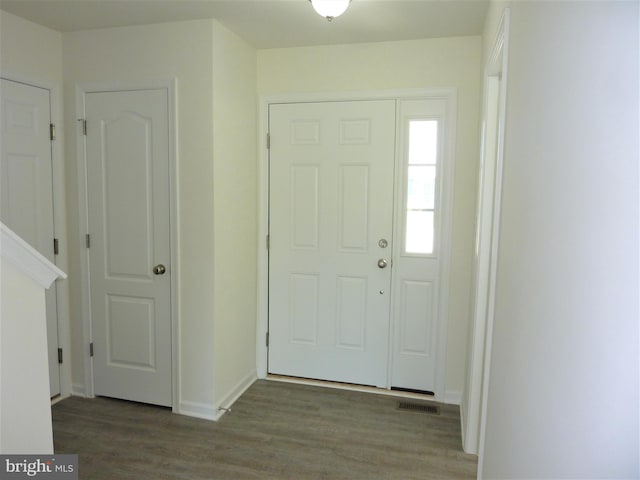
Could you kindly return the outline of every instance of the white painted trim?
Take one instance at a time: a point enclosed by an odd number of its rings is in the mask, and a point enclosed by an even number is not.
[[[84,385],[84,384],[77,383],[73,383],[72,385],[71,394],[72,396],[76,396],[86,398],[87,396],[85,392]]]
[[[57,397],[51,398],[51,406],[53,406],[65,399],[70,397],[71,395],[64,396],[60,395],[55,396]]]
[[[441,212],[440,225],[441,232],[440,243],[439,311],[437,329],[438,340],[436,347],[436,374],[435,389],[436,400],[441,400],[441,395],[445,392],[445,404],[446,402],[446,350],[449,319],[449,291],[451,263],[451,252],[453,217],[456,153],[455,149],[456,141],[457,111],[457,91],[453,88],[446,97],[447,103],[446,121],[447,125],[446,130],[448,142],[444,146],[445,150],[443,153],[445,177],[447,184],[443,185],[444,197],[440,198],[445,207],[445,211]]]
[[[230,411],[232,406],[248,388],[250,388],[257,379],[256,371],[251,371],[234,386],[223,398],[219,403],[217,410],[218,412],[217,420],[223,415],[229,411]]]
[[[435,401],[435,397],[431,395],[397,390],[384,389],[371,386],[348,384],[338,382],[334,382],[322,380],[318,380],[269,374],[266,378],[267,381],[313,386],[366,393],[391,397],[417,399],[415,400]]]
[[[84,91],[81,86],[75,85],[75,102],[76,110],[75,115],[76,159],[79,219],[79,228],[77,240],[81,251],[79,256],[80,262],[81,309],[82,313],[83,337],[83,364],[84,380],[82,388],[83,396],[94,398],[93,375],[93,366],[90,355],[89,346],[92,338],[91,319],[90,284],[89,271],[89,253],[85,246],[85,236],[88,232],[88,203],[87,182],[86,149],[80,119],[85,119],[84,96]]]
[[[44,289],[50,288],[53,282],[58,278],[66,279],[67,275],[57,267],[3,223],[0,223],[1,236],[0,239],[0,251],[2,258],[7,260],[28,276]]]
[[[483,108],[481,134],[480,163],[481,167],[478,185],[478,200],[476,216],[476,230],[474,272],[474,295],[472,299],[470,336],[464,401],[461,405],[461,430],[464,449],[466,453],[477,454],[480,419],[483,373],[484,369],[488,297],[492,264],[491,259],[495,192],[498,187],[495,183],[498,151],[497,132],[499,128],[498,122],[503,121],[505,113],[500,111],[500,87],[502,68],[502,49],[504,42],[504,15],[497,29],[491,52],[485,64],[483,80]],[[487,195],[490,195],[490,202],[486,203]]]
[[[174,409],[174,413],[176,413],[192,417],[215,421],[217,421],[221,416],[217,408],[213,405],[196,402],[183,401],[178,404],[177,410]]]
[[[466,453],[477,454],[482,390],[482,381],[486,335],[487,309],[491,268],[491,255],[497,157],[497,134],[500,118],[499,106],[500,82],[499,76],[486,73],[484,78],[483,111],[483,121],[481,139],[481,156],[477,198],[475,251],[473,278],[473,294],[471,302],[471,321],[465,385],[465,396],[461,405],[461,412],[466,413],[461,420],[463,447]]]
[[[66,164],[64,152],[65,130],[65,124],[63,115],[61,85],[55,84],[49,86],[50,92],[51,121],[56,127],[56,139],[52,141],[53,183],[54,229],[54,237],[59,239],[59,253],[54,258],[55,263],[63,270],[69,270],[68,255],[69,251],[66,191]],[[56,282],[56,300],[58,331],[58,344],[64,353],[64,362],[59,365],[60,383],[60,397],[65,398],[71,395],[72,367],[72,353],[70,315],[70,302],[69,281],[64,282]]]
[[[179,279],[180,273],[178,195],[179,189],[178,185],[177,108],[177,79],[157,79],[136,83],[122,82],[79,84],[75,86],[76,119],[85,119],[85,97],[88,93],[138,90],[167,89],[169,140],[168,138],[170,215],[171,235],[170,241],[171,261],[171,305],[172,401],[172,411],[178,412],[181,402],[180,379],[180,324],[179,320],[180,284]],[[82,312],[83,316],[84,386],[79,388],[87,397],[94,397],[93,363],[89,353],[89,345],[92,340],[90,286],[90,265],[88,248],[80,256],[82,278],[81,282]],[[88,232],[88,206],[86,148],[85,136],[83,135],[81,122],[77,121],[75,126],[78,182],[78,200],[80,214],[78,238],[81,249],[85,244],[85,236]]]
[[[486,320],[486,337],[483,354],[484,364],[482,383],[482,393],[480,409],[478,444],[478,479],[482,479],[482,474],[484,462],[484,455],[486,428],[487,405],[491,366],[491,355],[495,308],[495,300],[497,265],[500,236],[502,186],[504,155],[505,129],[508,70],[510,9],[505,8],[497,33],[495,43],[495,49],[501,49],[501,57],[494,54],[491,58],[495,61],[501,59],[500,65],[493,65],[493,70],[488,70],[488,74],[501,74],[501,87],[499,105],[499,115],[500,121],[498,126],[497,155],[495,173],[495,187],[493,210],[493,219],[491,253],[491,263],[489,271],[489,281],[488,300]]]
[[[268,251],[266,247],[266,240],[269,229],[268,217],[269,193],[269,151],[266,144],[266,138],[268,131],[268,109],[273,97],[261,97],[259,101],[258,124],[258,199],[257,280],[257,322],[256,345],[256,371],[258,378],[264,379],[267,375],[268,351],[266,344],[266,336],[268,329]]]
[[[60,239],[60,252],[54,259],[56,265],[64,271],[68,271],[68,246],[64,151],[65,125],[63,114],[61,86],[57,83],[11,71],[3,70],[1,77],[5,79],[49,90],[50,94],[50,121],[56,125],[57,139],[52,142],[53,201],[54,215],[54,237]],[[69,282],[56,282],[56,300],[58,332],[58,346],[64,350],[67,360],[60,365],[60,396],[70,396],[72,390],[71,381],[71,345],[69,291]]]
[[[270,104],[344,101],[382,100],[386,99],[391,100],[400,99],[404,100],[413,99],[422,99],[439,98],[446,97],[456,90],[450,87],[444,87],[442,88],[426,88],[404,89],[376,90],[345,92],[319,92],[266,95],[260,97],[260,107],[264,107],[265,112],[268,112],[268,105]]]
[[[172,363],[172,411],[176,413],[176,406],[180,403],[182,396],[180,378],[180,349],[181,341],[180,318],[179,314],[181,301],[180,292],[180,274],[181,268],[180,245],[179,203],[180,195],[179,184],[178,122],[178,81],[175,77],[167,82],[168,98],[169,144],[168,150],[169,158],[169,181],[171,242],[170,246],[171,258],[171,299]]]
[[[268,113],[270,104],[389,99],[397,100],[443,98],[447,98],[447,126],[449,137],[443,157],[455,161],[455,136],[457,104],[457,94],[455,88],[431,88],[427,89],[407,89],[349,92],[295,93],[260,96],[259,103],[258,136],[259,156],[259,180],[258,184],[259,218],[258,232],[257,335],[257,378],[266,378],[268,374],[268,352],[265,340],[268,328],[268,252],[266,248],[266,238],[268,231],[269,176],[268,172],[269,152],[266,146],[266,138],[268,131]],[[445,397],[446,373],[446,349],[451,248],[442,249],[441,263],[440,320],[438,327],[438,348],[436,353],[437,363],[435,397],[439,402]],[[443,239],[441,243],[450,245],[452,224],[454,168],[452,164],[445,190],[450,196],[446,203],[449,210],[446,214],[448,225],[442,224]]]

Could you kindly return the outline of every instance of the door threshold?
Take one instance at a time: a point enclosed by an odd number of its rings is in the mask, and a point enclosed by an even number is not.
[[[288,376],[276,374],[267,374],[266,379],[271,381],[323,387],[382,395],[393,397],[408,398],[423,400],[429,400],[434,401],[435,395],[433,394],[414,392],[404,390],[390,389],[378,387],[348,383],[299,377]]]

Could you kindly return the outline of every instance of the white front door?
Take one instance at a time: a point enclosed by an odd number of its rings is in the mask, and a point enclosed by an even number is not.
[[[270,373],[386,387],[389,326],[394,155],[395,147],[395,100],[367,101],[271,105],[269,111],[270,135],[270,172],[269,331],[270,337],[268,367]]]
[[[269,155],[269,268],[268,373],[434,393],[444,372],[438,371],[444,352],[442,331],[446,328],[441,280],[449,246],[446,233],[450,228],[449,207],[451,193],[445,187],[454,167],[446,149],[449,97],[416,99],[270,104],[269,109],[270,150]]]
[[[85,97],[87,163],[90,245],[90,273],[94,382],[95,394],[167,406],[172,404],[170,241],[168,94],[166,89],[88,93]]]
[[[3,79],[0,85],[2,100],[1,117],[1,186],[1,219],[4,223],[54,264],[54,233],[53,180],[50,131],[50,90]],[[60,394],[60,370],[58,360],[58,324],[56,294],[56,283],[46,291],[46,304],[50,393],[52,397]]]

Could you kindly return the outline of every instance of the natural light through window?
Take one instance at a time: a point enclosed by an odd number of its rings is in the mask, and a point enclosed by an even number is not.
[[[434,226],[437,170],[438,134],[438,120],[409,120],[407,180],[407,188],[405,224],[405,253],[432,254],[434,250]]]

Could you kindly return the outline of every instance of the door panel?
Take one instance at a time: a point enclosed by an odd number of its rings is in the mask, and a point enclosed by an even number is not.
[[[50,94],[48,90],[20,83],[2,79],[0,89],[2,93],[2,105],[1,174],[1,221],[53,263],[55,263],[53,244],[54,234],[53,179],[50,133]],[[46,290],[46,305],[50,395],[55,396],[60,394],[60,372],[58,360],[58,331],[56,293],[56,284]]]
[[[391,241],[392,230],[393,180],[395,137],[395,100],[270,105],[270,233],[269,372],[280,374],[380,386],[386,386],[389,325],[389,290],[391,278],[390,268],[379,268],[376,261],[383,256],[390,260],[390,248],[385,250],[377,244],[381,238]]]
[[[87,121],[87,161],[89,196],[89,228],[91,233],[90,268],[94,357],[94,381],[96,394],[168,406],[172,405],[170,271],[169,176],[167,93],[166,89],[88,93],[85,102]],[[167,273],[154,274],[156,264],[164,264]]]

